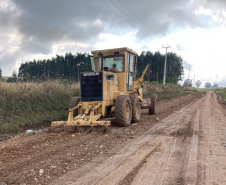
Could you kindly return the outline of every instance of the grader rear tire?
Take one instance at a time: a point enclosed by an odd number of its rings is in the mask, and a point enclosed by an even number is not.
[[[156,114],[157,112],[157,95],[156,94],[152,94],[150,97],[151,101],[151,108],[149,110],[149,114]]]
[[[70,101],[68,106],[68,110],[73,108],[78,105],[79,101],[80,103],[80,98],[78,97],[73,97]],[[76,117],[78,114],[78,109],[76,109],[75,111],[74,109],[73,116],[74,117]]]
[[[125,95],[120,95],[116,98],[115,103],[115,116],[117,125],[122,126],[129,126],[131,122],[132,116],[132,108],[129,96]]]
[[[132,107],[132,116],[131,123],[135,123],[140,121],[141,113],[141,108],[140,101],[136,95],[137,94],[130,94],[130,99]]]

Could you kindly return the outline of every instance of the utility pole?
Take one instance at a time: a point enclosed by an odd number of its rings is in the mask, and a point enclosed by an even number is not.
[[[194,74],[194,88],[195,86],[195,78],[196,74]]]
[[[189,70],[188,79],[189,81],[190,75],[190,66],[192,65],[189,65]]]
[[[168,46],[164,46],[166,47],[162,46],[164,48],[166,48],[165,62],[164,69],[164,73],[163,82],[163,86],[165,86],[166,70],[166,66],[167,58],[167,49],[172,47]]]

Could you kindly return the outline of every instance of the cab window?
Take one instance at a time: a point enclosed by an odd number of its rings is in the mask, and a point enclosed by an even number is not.
[[[109,56],[103,56],[103,67],[108,67],[108,69],[115,68],[117,69],[117,72],[121,72],[125,71],[125,59],[124,55],[113,55]],[[92,70],[96,72],[101,71],[101,57],[93,57],[95,58],[91,59],[91,66]]]

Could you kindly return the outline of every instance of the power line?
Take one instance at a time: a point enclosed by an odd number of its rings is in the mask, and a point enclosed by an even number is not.
[[[111,0],[110,0],[112,3],[113,4],[124,13],[136,23],[139,25],[139,23],[130,16],[124,11],[116,4]],[[149,30],[148,30],[141,25],[140,25],[146,32],[150,33]],[[154,36],[155,39],[159,39],[157,38]],[[152,32],[151,34],[153,34]],[[127,7],[127,9],[128,9],[128,8]]]
[[[123,19],[129,24],[137,30],[141,32],[149,38],[150,37],[148,35],[138,28],[124,17],[123,15],[119,14],[116,10],[111,7],[106,3],[103,0],[99,0],[112,11],[122,18]],[[154,36],[155,41],[156,39],[160,39],[160,37],[153,32],[148,26],[147,27],[143,21],[142,21],[137,17],[135,16],[137,15],[134,15],[134,13],[130,11],[123,3],[118,0],[120,4],[121,3],[124,7],[126,7],[127,10],[131,12],[138,20],[144,24],[147,28],[151,30],[151,31]],[[147,29],[146,29],[142,26],[137,23],[137,21],[136,21],[130,16],[126,13],[117,5],[111,0],[110,1],[110,2],[125,14],[140,26],[147,32]],[[121,23],[114,17],[109,15],[109,12],[107,12],[109,16],[113,18],[118,22]],[[141,42],[143,42],[147,44],[150,44],[142,40]],[[149,39],[153,40],[153,38],[151,38]],[[98,7],[99,9],[99,6]]]
[[[117,22],[122,23],[114,17],[108,14],[110,13],[108,12],[103,8],[101,6],[102,10],[104,10],[107,14],[108,15],[112,18],[116,20]],[[143,42],[143,43],[148,45],[150,44],[142,40],[140,41]],[[94,3],[99,9],[100,5],[99,7],[95,1],[94,0]],[[106,5],[105,2],[104,4]],[[103,1],[102,0],[102,2],[103,2]],[[109,6],[108,5],[108,7],[109,7]],[[136,29],[137,29],[137,28],[136,27]],[[147,46],[146,45],[146,47],[147,47]]]
[[[155,34],[153,30],[147,26],[144,22],[137,17],[130,9],[121,2],[118,0],[120,4],[121,3],[130,13],[132,13],[136,18],[137,19],[149,29],[158,39],[161,39],[161,37],[160,37],[156,34]]]
[[[137,30],[142,32],[142,33],[148,37],[150,37],[148,35],[141,30],[138,29],[140,28],[138,28],[131,23],[131,22],[126,19],[120,14],[107,4],[102,0],[100,1],[103,3],[109,8],[121,17],[132,26],[137,29]]]

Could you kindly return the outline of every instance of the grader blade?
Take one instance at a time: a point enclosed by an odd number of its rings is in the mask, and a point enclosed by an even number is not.
[[[80,132],[105,132],[106,128],[111,125],[111,121],[85,121],[81,119],[80,119],[76,121],[55,121],[51,123],[51,131],[58,132],[64,131],[71,132],[73,132],[72,133],[77,131]]]
[[[62,125],[58,125],[60,126],[51,126],[50,131],[51,132],[56,132],[57,133],[65,131],[64,130],[64,126]]]

